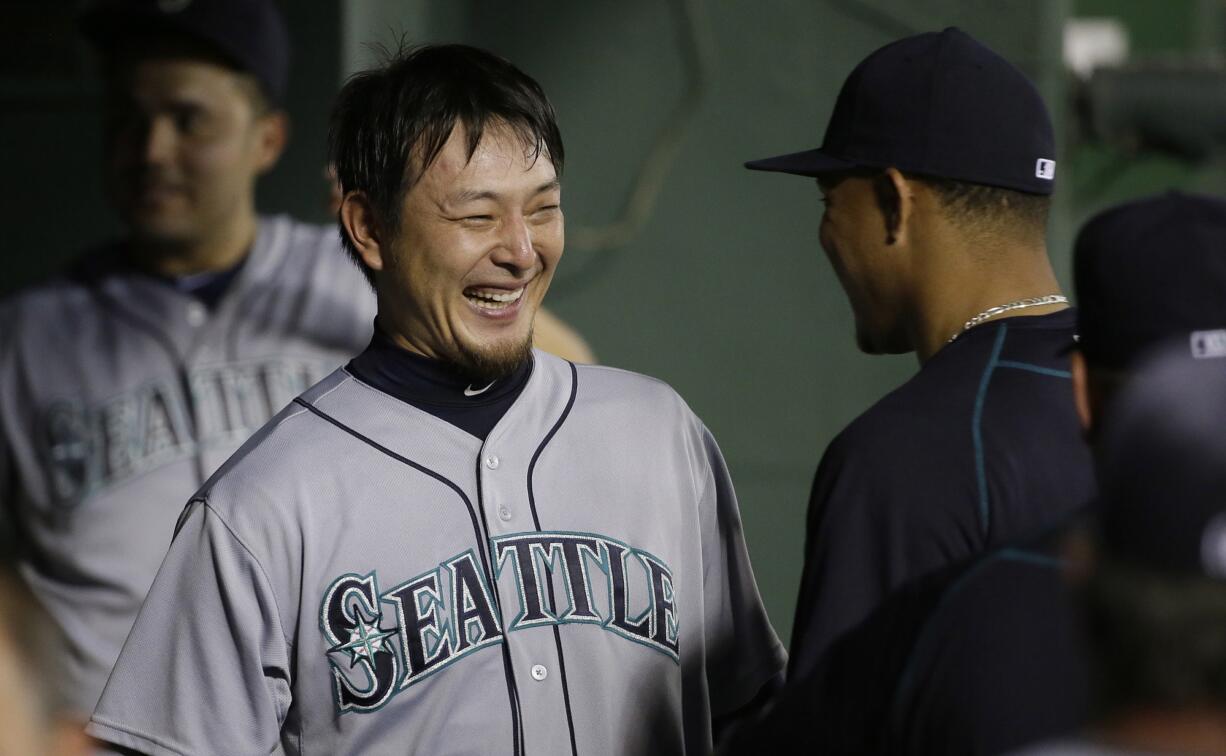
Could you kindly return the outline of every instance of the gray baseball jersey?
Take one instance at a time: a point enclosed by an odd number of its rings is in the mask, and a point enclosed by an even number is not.
[[[785,665],[785,654],[769,624],[752,577],[733,489],[715,440],[672,389],[651,379],[607,367],[580,367],[536,350],[528,384],[484,441],[359,381],[342,368],[303,395],[244,446],[193,498],[93,717],[89,730],[98,737],[151,754],[266,754],[280,747],[290,754],[699,754],[711,751],[711,718],[740,708]]]
[[[123,266],[115,249],[93,252],[72,273],[18,295],[0,306],[0,497],[5,525],[15,533],[20,571],[66,633],[62,687],[69,702],[84,714],[91,711],[168,546],[184,500],[249,436],[295,396],[362,348],[370,336],[375,304],[367,283],[341,250],[335,229],[308,225],[280,217],[262,219],[252,252],[213,310],[171,286]]]

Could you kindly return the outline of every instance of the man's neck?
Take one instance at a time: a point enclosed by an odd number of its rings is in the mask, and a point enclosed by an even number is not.
[[[180,278],[196,274],[226,270],[238,264],[253,246],[258,227],[257,216],[252,211],[200,238],[180,243],[167,243],[133,240],[131,247],[131,255],[137,264],[157,275],[172,278]]]
[[[1027,299],[1062,293],[1043,245],[999,245],[991,250],[943,250],[939,258],[918,275],[918,292],[912,326],[911,338],[921,365],[950,341],[965,330],[968,321],[994,308]],[[1058,303],[1029,307],[997,313],[978,322],[989,322],[1001,317],[1043,315],[1065,309],[1067,304]]]

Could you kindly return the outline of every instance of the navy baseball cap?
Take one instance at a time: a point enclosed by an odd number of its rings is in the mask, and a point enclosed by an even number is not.
[[[1197,356],[1184,339],[1175,339],[1147,355],[1115,400],[1111,414],[1104,420],[1098,455],[1100,494],[1100,540],[1104,552],[1118,560],[1172,573],[1196,574],[1226,580],[1226,355]]]
[[[749,169],[813,176],[860,168],[895,168],[906,172],[1045,195],[1053,191],[1055,170],[1055,140],[1050,116],[1036,88],[1024,74],[1006,60],[959,29],[951,27],[943,31],[920,34],[884,46],[867,57],[849,75],[838,96],[820,148],[745,163]]]
[[[288,78],[290,49],[288,32],[283,16],[271,0],[96,0],[87,6],[81,17],[80,26],[86,37],[101,48],[106,49],[135,35],[165,33],[179,34],[205,43],[242,70],[251,74],[258,80],[269,99],[278,103],[284,99]]]
[[[1079,232],[1074,249],[1074,280],[1078,317],[1079,346],[1089,363],[1108,369],[1123,370],[1146,349],[1177,335],[1202,355],[1226,354],[1226,200],[1213,197],[1171,192],[1112,207],[1089,220]]]

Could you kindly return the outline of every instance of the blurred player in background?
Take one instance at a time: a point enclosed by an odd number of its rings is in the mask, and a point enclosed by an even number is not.
[[[285,403],[369,343],[375,300],[361,274],[340,251],[335,229],[256,213],[256,180],[276,163],[287,140],[287,117],[280,108],[290,65],[285,23],[271,0],[200,0],[190,3],[108,0],[87,6],[81,27],[98,52],[106,88],[108,196],[126,230],[121,238],[85,251],[67,271],[0,304],[0,498],[3,518],[21,574],[64,632],[63,669],[53,681],[82,720],[92,710],[168,545],[183,502],[226,457]]]

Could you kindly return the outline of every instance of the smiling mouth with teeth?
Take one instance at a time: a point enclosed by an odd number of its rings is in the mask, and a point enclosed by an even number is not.
[[[490,310],[500,310],[509,307],[519,300],[525,291],[525,287],[521,287],[512,291],[498,289],[470,288],[463,292],[468,301],[480,308]]]

